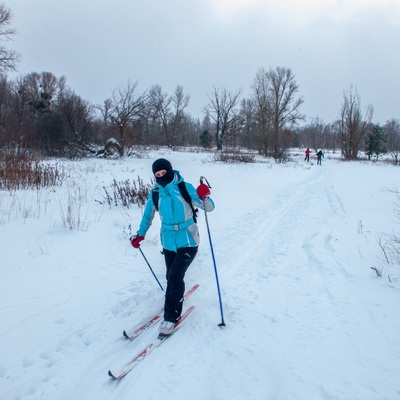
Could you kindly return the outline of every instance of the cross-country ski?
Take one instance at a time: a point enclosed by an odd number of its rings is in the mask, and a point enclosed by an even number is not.
[[[194,309],[194,306],[190,306],[182,315],[180,320],[176,323],[174,329],[170,335],[160,335],[142,350],[138,354],[125,364],[123,368],[117,373],[113,373],[110,369],[107,374],[114,379],[120,379],[127,375],[127,374],[141,362],[151,353],[158,347],[174,334],[181,326],[184,321]]]
[[[127,331],[125,329],[123,332],[124,337],[131,340],[137,337],[143,333],[154,325],[162,319],[163,309],[161,309],[158,313],[149,318],[147,321],[142,324],[139,324]],[[185,294],[184,297],[184,301],[186,301],[195,291],[199,286],[200,285],[196,284],[190,288]]]

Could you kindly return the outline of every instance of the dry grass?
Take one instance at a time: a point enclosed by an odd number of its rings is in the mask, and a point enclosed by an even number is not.
[[[36,189],[59,185],[62,183],[65,178],[65,171],[57,165],[53,166],[54,165],[47,164],[26,153],[22,154],[16,154],[12,151],[6,152],[0,152],[0,190]]]
[[[124,181],[119,181],[119,182],[114,179],[112,184],[110,185],[110,189],[104,188],[105,193],[104,197],[105,201],[111,208],[112,204],[116,206],[121,205],[124,207],[129,209],[130,205],[136,204],[140,207],[144,206],[150,193],[150,189],[155,185],[148,184],[144,184],[142,179],[138,176],[137,181],[132,182],[128,179]]]

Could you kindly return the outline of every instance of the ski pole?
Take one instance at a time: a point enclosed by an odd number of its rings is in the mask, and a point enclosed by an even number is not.
[[[150,270],[158,284],[162,291],[164,291],[163,287],[162,286],[154,272],[150,265],[141,248],[139,246],[139,249]]]
[[[221,327],[226,326],[224,319],[222,301],[220,288],[217,269],[214,252],[213,247],[210,230],[208,220],[207,213],[205,207],[205,201],[206,200],[202,199],[204,208],[204,211],[207,229],[209,240],[211,251],[213,262],[216,281],[218,293],[220,310],[221,317],[221,321],[222,322],[217,325]],[[203,184],[203,180],[205,179],[209,188],[211,189],[211,187],[208,181],[205,177],[201,176],[200,179],[200,184]]]

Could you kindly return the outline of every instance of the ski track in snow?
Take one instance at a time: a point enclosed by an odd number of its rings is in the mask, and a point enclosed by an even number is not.
[[[255,210],[252,216],[246,216],[243,221],[236,221],[236,234],[231,239],[232,246],[226,249],[222,259],[229,259],[224,263],[226,281],[238,281],[244,287],[249,288],[247,298],[240,298],[233,293],[227,295],[228,305],[235,304],[234,308],[228,308],[227,320],[243,328],[243,345],[254,362],[258,359],[259,367],[242,373],[246,381],[265,382],[270,398],[303,398],[301,390],[305,385],[319,399],[357,399],[357,388],[353,388],[353,380],[358,381],[361,373],[367,376],[365,385],[373,399],[377,394],[374,389],[379,383],[379,379],[374,378],[368,367],[373,360],[368,354],[363,354],[371,344],[362,342],[363,332],[363,318],[371,319],[364,304],[365,298],[354,304],[354,298],[351,273],[337,261],[334,250],[332,230],[336,221],[346,216],[346,212],[340,199],[331,186],[332,182],[328,175],[328,171],[324,171],[307,182],[303,182],[280,193],[273,202],[273,206]],[[352,358],[364,360],[364,371],[360,373],[358,364],[354,366],[354,376],[349,375],[347,368],[341,375],[342,363],[353,362]],[[312,388],[308,378],[310,368],[318,377],[319,385]],[[230,393],[235,398],[252,398],[251,393],[240,393],[240,387]],[[270,342],[269,350],[260,351],[259,343]],[[336,357],[327,359],[324,355],[331,354],[331,347],[337,349]],[[354,321],[348,319],[348,308],[353,310]],[[329,381],[332,374],[337,380],[331,388]],[[309,348],[310,329],[314,346]],[[299,249],[297,254],[287,254],[295,248]],[[253,321],[259,321],[258,326],[250,326]],[[252,220],[257,221],[256,226],[248,223]],[[287,335],[282,337],[282,325]],[[265,369],[265,359],[270,366]],[[306,372],[303,377],[301,365]],[[336,386],[343,388],[337,392]],[[274,378],[267,380],[266,375]]]
[[[221,287],[226,327],[219,328],[219,304],[204,220],[201,224],[202,243],[196,261],[187,274],[187,287],[197,281],[201,286],[186,303],[196,305],[195,310],[177,333],[120,382],[111,381],[107,375],[107,369],[117,370],[156,336],[157,327],[131,342],[122,338],[122,332],[157,309],[162,300],[162,293],[156,289],[139,255],[126,250],[125,242],[115,249],[117,264],[107,258],[92,282],[82,273],[46,307],[44,299],[28,297],[23,301],[34,306],[26,319],[0,329],[0,339],[16,331],[21,344],[14,362],[8,366],[0,363],[0,400],[57,400],[168,399],[219,400],[223,399],[288,400],[394,400],[400,397],[400,386],[393,390],[393,378],[399,370],[400,351],[398,333],[382,330],[385,318],[394,318],[391,309],[383,310],[380,302],[368,296],[368,287],[378,294],[377,283],[366,278],[360,283],[357,265],[348,265],[349,258],[339,252],[344,244],[341,233],[350,216],[337,189],[335,170],[305,166],[295,171],[299,180],[280,184],[278,191],[263,182],[250,193],[243,193],[241,203],[231,210],[231,217],[218,226],[212,213],[209,218]],[[29,348],[29,332],[23,332],[23,324],[36,319],[45,326],[44,339],[34,336],[37,348]],[[227,199],[221,195],[216,207],[229,207],[229,189],[235,186],[234,178],[227,173],[219,184]],[[160,277],[163,273],[163,263],[156,246],[148,244],[144,248]],[[0,312],[16,313],[24,304],[15,303],[1,308]],[[135,279],[129,271],[133,253],[134,261],[142,267],[135,269]],[[256,167],[242,167],[245,173],[257,173]],[[71,308],[77,311],[74,320],[69,320]],[[103,299],[90,294],[104,291]],[[370,337],[376,337],[377,341],[371,344]],[[365,335],[366,328],[375,330]],[[273,177],[273,170],[265,179]],[[120,273],[125,281],[122,286]]]

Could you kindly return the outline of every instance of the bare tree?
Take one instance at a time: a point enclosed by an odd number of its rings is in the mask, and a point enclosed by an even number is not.
[[[65,78],[58,79],[50,72],[34,73],[36,72],[17,78],[13,85],[13,93],[11,106],[15,122],[12,131],[15,143],[18,143],[18,149],[31,148],[40,148],[41,144],[40,141],[39,125],[43,127],[43,121],[40,121],[44,114],[49,113],[51,109],[52,100],[56,94],[59,82],[65,80]]]
[[[400,121],[395,119],[390,119],[392,120],[387,121],[383,127],[384,132],[387,136],[388,140],[387,144],[389,152],[393,157],[395,165],[399,164],[400,147]]]
[[[86,152],[91,151],[91,141],[93,137],[93,131],[92,127],[93,117],[93,107],[79,96],[71,89],[63,85],[60,89],[55,102],[55,111],[59,116],[62,127],[62,150],[67,157],[74,158],[81,156]]]
[[[340,135],[342,154],[345,159],[356,159],[358,154],[361,143],[367,133],[371,127],[371,123],[373,112],[372,106],[368,106],[365,115],[362,115],[361,106],[361,101],[356,89],[352,85],[349,91],[344,93],[344,99],[340,113],[340,121],[338,125],[340,128]]]
[[[6,7],[5,3],[0,3],[0,42],[3,41],[11,40],[11,36],[16,35],[16,30],[9,27],[12,19],[12,13],[10,9]],[[16,71],[16,65],[20,58],[19,54],[3,45],[0,45],[0,75],[1,75],[8,71]]]
[[[253,82],[252,87],[254,103],[256,107],[256,116],[257,130],[263,142],[263,151],[265,155],[272,155],[276,160],[282,158],[287,146],[287,133],[290,128],[303,118],[299,110],[301,105],[304,101],[302,97],[295,98],[298,92],[298,87],[293,74],[290,69],[282,67],[276,67],[275,69],[271,69],[267,72],[263,68],[259,69]]]
[[[25,93],[25,100],[33,114],[46,112],[50,110],[51,102],[56,94],[59,85],[65,84],[65,77],[58,78],[50,72],[46,72],[38,73],[34,72],[27,75],[23,78],[23,85]]]
[[[316,119],[312,119],[307,129],[308,134],[312,144],[312,148],[316,151],[321,148],[325,147],[324,135],[325,131],[325,127],[323,123],[319,118],[314,118]]]
[[[97,126],[97,130],[96,135],[97,139],[103,142],[106,140],[107,132],[109,126],[108,124],[110,117],[109,118],[110,112],[112,108],[112,103],[111,99],[106,99],[103,103],[102,105],[97,105],[93,107],[96,111],[100,113],[101,119],[96,121]]]
[[[331,149],[335,151],[336,138],[333,131],[334,125],[325,123],[318,117],[314,119],[311,119],[309,123],[297,130],[298,137],[298,141],[297,145],[300,146],[314,148],[315,150],[320,149]]]
[[[158,128],[162,133],[168,146],[172,146],[172,138],[169,127],[169,118],[171,103],[172,100],[165,91],[164,93],[160,85],[155,85],[150,88],[149,93],[148,101],[150,109],[153,115],[154,121]]]
[[[175,146],[179,135],[181,136],[181,143],[184,135],[185,117],[184,109],[185,110],[189,103],[190,97],[184,94],[182,86],[177,86],[172,96],[168,96],[168,93],[164,92],[160,85],[155,85],[150,88],[148,104],[153,118],[153,127],[160,132],[164,138],[165,144],[171,148]]]
[[[287,148],[286,137],[287,130],[297,123],[299,120],[303,119],[303,115],[299,111],[300,106],[304,101],[302,97],[296,98],[298,87],[295,78],[290,69],[281,67],[277,67],[273,70],[271,68],[267,75],[271,83],[271,101],[272,119],[273,141],[274,150],[273,157],[276,159],[282,159],[283,155]]]
[[[238,127],[238,121],[240,117],[236,108],[239,101],[240,91],[232,93],[225,88],[216,88],[214,87],[212,96],[208,96],[210,101],[203,111],[214,122],[215,136],[217,148],[218,151],[222,150],[223,146],[229,137],[234,134]]]
[[[248,148],[253,148],[254,144],[254,138],[255,116],[255,110],[254,101],[250,99],[243,99],[241,102],[240,114],[242,122],[242,127],[243,145]]]
[[[266,156],[270,154],[272,143],[271,137],[272,135],[272,106],[270,98],[270,92],[271,90],[269,78],[265,70],[261,68],[257,71],[256,76],[251,86],[253,94],[253,101],[255,108],[255,133],[259,143],[259,150]]]
[[[125,138],[128,128],[133,128],[133,125],[136,119],[138,119],[144,107],[146,99],[146,93],[138,93],[138,82],[132,83],[129,80],[126,85],[115,89],[112,94],[111,103],[112,104],[109,115],[111,122],[118,130],[121,148],[124,152]]]
[[[10,82],[8,81],[6,76],[0,76],[0,141],[1,139],[0,146],[3,141],[4,137],[7,131],[7,128],[11,118],[12,118],[12,111],[11,107],[12,101],[12,87]]]
[[[12,105],[14,124],[12,131],[14,145],[17,144],[16,148],[37,151],[52,156],[65,156],[73,158],[89,150],[93,134],[92,124],[93,120],[93,110],[89,103],[83,100],[71,90],[67,86],[65,77],[58,78],[48,71],[40,73],[31,73],[17,79],[13,86]]]
[[[185,123],[185,110],[189,104],[190,96],[184,94],[182,86],[178,85],[175,90],[173,95],[171,98],[171,102],[172,108],[170,116],[171,134],[171,146],[175,145],[176,139],[180,133],[182,143],[184,141],[185,131],[184,127]]]

